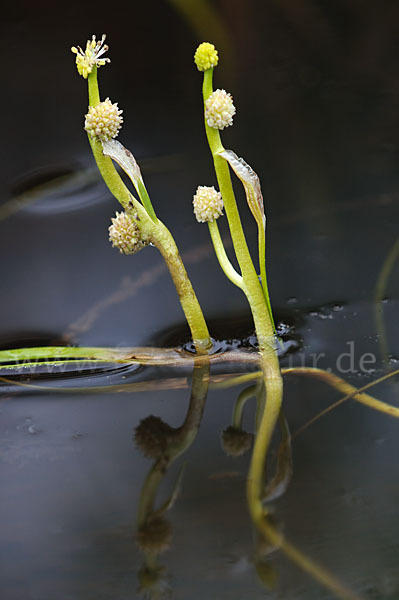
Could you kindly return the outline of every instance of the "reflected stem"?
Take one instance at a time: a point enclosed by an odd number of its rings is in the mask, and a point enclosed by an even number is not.
[[[155,511],[154,505],[159,486],[167,471],[174,461],[185,452],[187,451],[194,441],[198,433],[200,426],[206,402],[209,386],[210,364],[209,360],[201,364],[194,367],[192,381],[190,399],[188,408],[184,422],[175,432],[173,439],[168,446],[166,451],[155,461],[148,474],[142,487],[139,504],[138,515],[138,527],[144,524],[149,515]]]

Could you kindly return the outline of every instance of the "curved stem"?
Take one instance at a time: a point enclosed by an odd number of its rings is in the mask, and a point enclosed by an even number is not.
[[[218,261],[226,276],[231,282],[241,289],[243,289],[243,280],[241,276],[236,271],[228,258],[221,238],[219,229],[216,220],[208,223],[210,233],[213,244]]]
[[[213,158],[215,170],[227,217],[234,249],[240,268],[243,281],[243,289],[249,301],[255,324],[260,349],[262,353],[266,350],[270,361],[274,352],[274,330],[269,316],[265,297],[251,258],[240,219],[231,180],[229,167],[225,159],[218,154],[224,150],[218,129],[210,128],[205,120],[205,131]],[[213,89],[212,79],[213,75],[213,68],[204,72],[203,91],[204,104],[212,93]],[[275,368],[279,366],[276,357]]]
[[[111,159],[103,154],[101,143],[88,135],[95,160],[102,176],[110,191],[129,214],[137,223],[147,240],[151,241],[161,252],[166,262],[179,296],[180,302],[186,317],[197,352],[202,354],[207,352],[212,345],[208,329],[200,306],[173,238],[168,229],[155,217],[155,213],[149,215],[145,209],[132,195],[130,191],[125,185],[115,168]],[[89,101],[91,106],[98,104],[100,99],[97,77],[97,69],[94,67],[88,78]],[[143,184],[142,196],[149,197]],[[134,219],[137,211],[139,215],[139,220]]]
[[[220,191],[222,196],[231,234],[233,245],[240,268],[243,281],[243,290],[246,295],[250,305],[253,317],[259,345],[260,361],[264,379],[267,400],[256,437],[251,460],[247,483],[247,496],[250,513],[254,523],[259,526],[260,521],[264,523],[265,515],[262,503],[264,477],[267,451],[269,447],[274,429],[281,409],[283,385],[275,344],[274,330],[264,293],[253,264],[246,241],[239,214],[231,181],[229,167],[225,159],[218,154],[224,150],[221,142],[219,130],[209,127],[205,118],[205,129],[213,160]],[[213,74],[213,68],[204,72],[203,91],[204,106],[213,90],[212,78]]]
[[[189,405],[185,419],[181,427],[175,430],[174,440],[168,445],[165,455],[156,460],[150,470],[146,478],[142,487],[140,496],[137,521],[139,526],[143,524],[150,514],[154,512],[154,506],[159,486],[169,468],[175,460],[185,452],[193,443],[198,433],[200,426],[206,402],[209,385],[210,365],[208,356],[203,364],[194,366]]]
[[[265,378],[266,398],[266,403],[257,433],[252,455],[251,460],[247,483],[247,497],[251,515],[255,523],[264,518],[266,514],[262,505],[264,475],[265,471],[267,453],[272,437],[274,429],[280,413],[282,402],[282,379],[269,372]]]
[[[126,186],[117,172],[111,159],[103,154],[101,143],[90,135],[88,135],[89,142],[98,168],[106,184],[110,191],[123,207],[127,209],[129,205],[132,195],[130,191]],[[97,77],[97,69],[95,66],[88,77],[88,86],[89,102],[90,106],[95,106],[100,102],[100,98]]]
[[[212,344],[209,332],[200,306],[196,295],[189,279],[179,252],[172,235],[163,223],[158,220],[157,225],[153,227],[152,241],[161,253],[167,265],[177,291],[181,305],[189,325],[195,346],[198,353],[203,354],[211,348]]]
[[[345,395],[339,402],[340,403],[347,399],[352,398],[370,408],[397,418],[399,417],[399,408],[390,405],[367,394],[362,391],[374,385],[375,381],[365,385],[360,390],[348,383],[338,376],[333,373],[328,372],[321,369],[308,367],[300,367],[296,368],[288,368],[282,369],[282,374],[306,375],[314,377],[319,379],[330,385]],[[379,382],[392,377],[392,372],[378,379]]]
[[[241,391],[235,403],[233,413],[232,423],[234,427],[240,429],[242,425],[243,412],[245,405],[248,400],[256,395],[257,387],[257,383],[248,387]]]

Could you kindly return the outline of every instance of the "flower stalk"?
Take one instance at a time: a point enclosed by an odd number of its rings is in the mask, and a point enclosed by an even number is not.
[[[229,279],[243,290],[248,300],[253,317],[259,345],[259,358],[264,380],[267,401],[258,429],[253,451],[247,483],[247,496],[250,513],[257,528],[264,531],[268,531],[265,527],[267,511],[262,504],[265,467],[267,452],[281,409],[283,387],[275,342],[274,325],[268,303],[268,294],[265,294],[255,269],[247,244],[237,206],[230,175],[229,164],[223,155],[225,151],[218,131],[224,127],[211,127],[207,118],[209,107],[208,99],[213,96],[213,67],[204,70],[203,91],[205,129],[208,142],[212,154],[217,180],[223,201],[235,253],[242,275],[234,273],[220,242],[216,224],[209,223],[209,228],[219,262]],[[259,249],[263,251],[263,241]]]
[[[104,148],[110,139],[116,136],[121,123],[120,111],[108,101],[106,108],[100,112],[100,121],[103,113],[112,113],[117,121],[113,126],[104,129],[107,133],[110,129],[111,135],[107,138],[101,139],[95,135],[95,130],[88,132],[88,139],[98,168],[109,190],[122,206],[126,214],[140,233],[142,245],[152,244],[159,249],[165,260],[177,291],[182,308],[189,326],[197,353],[206,354],[212,345],[211,338],[200,306],[172,235],[163,223],[157,218],[138,168],[138,177],[131,177],[141,202],[134,197],[119,175],[110,156],[105,154]],[[76,60],[79,73],[88,80],[89,112],[101,103],[97,77],[97,67],[104,65],[106,60],[97,58],[108,48],[103,46],[105,35],[100,43],[96,44],[94,35],[92,40],[87,43],[86,52],[75,48],[71,49],[77,56]],[[136,164],[131,154],[121,146],[127,156],[127,160]],[[116,232],[115,239],[119,236]]]

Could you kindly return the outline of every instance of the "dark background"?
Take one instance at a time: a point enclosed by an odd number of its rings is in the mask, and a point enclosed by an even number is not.
[[[70,48],[106,31],[112,63],[99,69],[101,95],[119,103],[126,119],[119,140],[136,155],[157,213],[174,234],[214,336],[235,337],[248,333],[252,326],[245,298],[222,274],[212,252],[207,227],[196,224],[190,202],[197,186],[216,184],[202,122],[201,78],[193,63],[194,48],[203,40],[213,41],[221,52],[214,85],[232,92],[237,109],[234,126],[223,133],[223,143],[245,159],[261,177],[268,223],[268,275],[274,311],[293,325],[303,347],[295,357],[308,365],[311,352],[326,353],[319,366],[335,370],[337,358],[354,342],[356,370],[344,376],[358,386],[385,372],[374,302],[376,282],[398,234],[399,46],[399,4],[392,1],[320,0],[160,1],[98,4],[94,3],[13,2],[2,7],[0,31],[1,70],[0,251],[0,346],[5,347],[55,343],[114,346],[180,343],[186,339],[183,314],[162,259],[154,248],[126,258],[109,245],[107,227],[118,206],[98,179],[83,127],[87,103],[86,83],[77,73]],[[1,595],[7,600],[123,600],[137,597],[137,574],[143,564],[133,537],[140,488],[151,464],[133,448],[132,434],[139,421],[152,412],[176,427],[184,418],[189,390],[84,395],[85,378],[76,378],[66,384],[82,386],[82,393],[18,392],[7,386],[0,403],[1,529]],[[294,477],[286,494],[275,505],[276,519],[289,539],[368,600],[392,600],[399,597],[398,548],[397,422],[352,402],[332,412],[294,441]],[[235,462],[222,453],[219,434],[229,423],[238,390],[211,391],[199,437],[184,459],[189,461],[181,496],[171,514],[175,544],[164,560],[177,598],[265,598],[267,594],[253,567],[254,539],[244,497],[249,454]],[[285,410],[292,432],[340,395],[314,380],[294,378],[285,382]],[[277,552],[270,558],[280,575],[279,597],[304,600],[333,597]],[[390,370],[398,364],[398,271],[396,263],[384,288],[383,313]],[[251,247],[256,250],[256,229],[238,185],[239,205]],[[398,402],[397,380],[371,390],[382,400]],[[358,369],[359,359],[366,351],[376,354],[375,371],[366,375]],[[254,431],[254,403],[246,408],[244,428]],[[113,374],[119,385],[135,381],[135,372]],[[160,499],[164,500],[178,470],[168,475]],[[107,372],[89,383],[108,385]]]

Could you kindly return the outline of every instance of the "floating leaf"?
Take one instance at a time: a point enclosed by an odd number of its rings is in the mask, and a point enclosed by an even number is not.
[[[248,204],[251,211],[259,227],[265,227],[265,216],[262,192],[261,193],[260,181],[258,175],[253,170],[243,159],[239,157],[231,150],[224,150],[218,154],[225,159],[241,181],[244,187]]]

